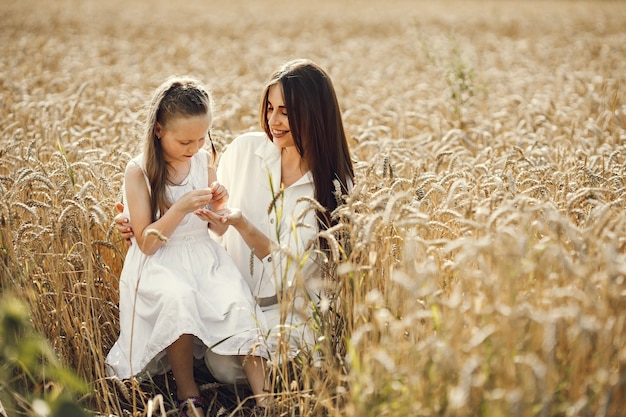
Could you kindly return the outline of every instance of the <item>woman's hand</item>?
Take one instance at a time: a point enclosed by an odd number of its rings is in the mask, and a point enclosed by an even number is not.
[[[257,258],[262,259],[269,254],[273,245],[272,241],[262,232],[251,223],[248,220],[241,210],[236,208],[226,208],[216,212],[206,209],[198,210],[194,212],[200,218],[208,222],[211,230],[218,235],[222,235],[227,230],[229,226],[233,226],[241,236],[245,242],[254,252]]]
[[[208,222],[211,230],[218,235],[221,236],[228,228],[231,225],[237,228],[240,227],[247,222],[240,209],[234,208],[225,208],[221,210],[214,211],[204,208],[195,211],[194,213],[201,219]]]
[[[124,205],[120,203],[116,203],[116,209],[120,213],[115,216],[114,221],[114,226],[120,234],[122,238],[125,242],[128,247],[132,245],[131,237],[132,238],[134,234],[130,223],[128,218],[123,214],[124,209]]]

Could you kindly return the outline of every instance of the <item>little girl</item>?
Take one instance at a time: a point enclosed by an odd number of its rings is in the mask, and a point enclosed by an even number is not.
[[[211,141],[212,154],[203,149],[212,120],[209,93],[194,78],[170,78],[158,88],[151,103],[143,153],[132,159],[126,168],[124,184],[124,196],[135,233],[133,245],[128,249],[120,279],[120,336],[106,358],[109,373],[122,379],[160,373],[171,369],[176,382],[176,402],[181,416],[194,416],[194,410],[205,416],[206,407],[194,378],[193,365],[194,357],[202,358],[207,348],[220,355],[237,355],[241,361],[250,386],[257,399],[256,414],[260,412],[264,382],[264,360],[259,354],[260,334],[259,327],[263,326],[263,317],[237,267],[223,248],[209,236],[206,222],[193,213],[206,207],[217,212],[224,208],[228,198],[227,190],[218,183],[214,167],[215,150]],[[224,233],[226,226],[211,222],[208,227],[219,235]]]

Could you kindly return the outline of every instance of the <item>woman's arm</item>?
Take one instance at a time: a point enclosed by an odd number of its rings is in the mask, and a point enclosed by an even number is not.
[[[259,259],[265,258],[271,251],[273,243],[267,236],[256,227],[242,214],[240,210],[234,210],[224,217],[223,223],[233,226],[239,233],[247,245]]]
[[[225,226],[224,231],[230,226],[233,226],[241,236],[246,244],[255,254],[261,260],[270,254],[273,243],[267,236],[251,223],[248,220],[239,209],[233,208],[227,208],[219,212],[215,212],[208,210],[200,210],[195,213],[204,220],[209,221],[211,229],[215,231],[213,225],[215,225],[215,229],[219,229],[219,226]]]

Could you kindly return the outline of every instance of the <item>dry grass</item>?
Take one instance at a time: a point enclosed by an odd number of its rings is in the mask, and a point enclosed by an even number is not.
[[[36,328],[46,336],[61,359],[92,385],[92,396],[83,400],[86,407],[102,414],[122,415],[132,396],[129,385],[105,379],[102,361],[117,335],[117,280],[125,250],[111,226],[126,161],[138,151],[142,107],[153,88],[170,74],[193,74],[209,82],[217,103],[214,135],[221,150],[237,133],[256,128],[258,95],[269,73],[288,58],[306,56],[325,66],[336,84],[357,168],[357,185],[349,201],[337,211],[345,223],[340,234],[349,238],[335,281],[338,298],[319,320],[326,338],[319,345],[329,360],[315,373],[305,364],[298,367],[300,385],[292,386],[286,370],[279,370],[277,408],[283,415],[316,416],[619,416],[626,407],[626,222],[625,209],[626,127],[626,4],[617,1],[511,2],[322,1],[316,5],[189,0],[173,7],[166,2],[9,1],[0,4],[0,284],[28,302]],[[159,393],[139,386],[137,415],[146,415],[148,402]],[[220,387],[208,386],[228,411],[236,410]]]

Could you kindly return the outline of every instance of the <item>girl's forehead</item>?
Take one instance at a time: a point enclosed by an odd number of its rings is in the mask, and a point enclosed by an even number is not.
[[[171,117],[167,122],[166,129],[174,130],[183,128],[207,126],[211,124],[212,118],[210,113],[205,114],[188,116],[184,115],[176,115]]]

